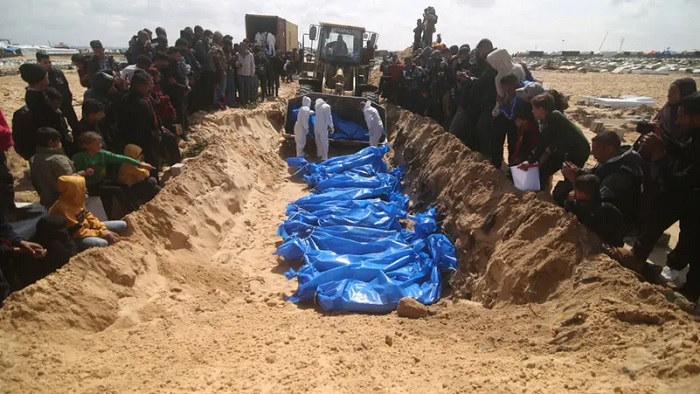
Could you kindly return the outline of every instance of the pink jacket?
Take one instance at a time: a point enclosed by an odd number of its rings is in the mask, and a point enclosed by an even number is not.
[[[6,119],[1,109],[0,110],[0,151],[2,152],[7,151],[10,147],[14,146],[14,142],[12,138],[12,133],[11,128]]]

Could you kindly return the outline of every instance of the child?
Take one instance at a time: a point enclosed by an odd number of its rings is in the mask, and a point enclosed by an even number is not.
[[[518,165],[525,161],[537,145],[539,134],[539,128],[537,122],[534,117],[531,106],[526,101],[520,101],[516,107],[513,115],[517,129],[517,137],[514,150],[512,154],[509,158],[509,166]]]
[[[561,100],[557,100],[549,93],[544,93],[534,97],[531,101],[534,117],[541,123],[541,132],[538,139],[538,143],[527,161],[520,164],[519,168],[525,171],[533,167],[539,167],[540,183],[542,190],[551,191],[551,183],[552,175],[561,170],[563,163],[568,160],[582,169],[590,154],[590,144],[578,126],[569,120],[559,109],[563,109]]]
[[[151,177],[148,170],[125,163],[121,165],[119,172],[119,182],[130,187],[134,194],[139,199],[139,205],[146,203],[155,197],[155,196],[161,189],[156,179]],[[143,151],[138,145],[128,144],[125,148],[124,155],[139,161],[143,161]]]
[[[612,246],[621,247],[624,245],[623,238],[625,230],[625,223],[622,214],[617,208],[610,204],[605,202],[601,202],[600,193],[600,182],[598,177],[594,175],[583,175],[576,178],[574,186],[573,200],[566,201],[565,206],[565,210],[576,215],[579,221],[590,229],[595,233],[606,243]]]
[[[78,171],[85,170],[89,168],[93,170],[93,174],[86,176],[86,180],[88,191],[91,196],[100,196],[107,213],[111,218],[112,198],[116,197],[122,206],[127,212],[131,212],[137,208],[134,203],[133,198],[130,198],[121,185],[109,182],[107,179],[107,164],[114,164],[112,165],[128,163],[148,170],[156,169],[148,163],[138,161],[128,157],[112,153],[102,149],[102,137],[98,134],[94,132],[84,132],[77,143],[85,150],[77,154],[72,158]]]
[[[60,176],[57,184],[60,195],[59,199],[49,210],[49,214],[65,217],[67,226],[77,240],[80,251],[93,247],[104,247],[120,241],[119,234],[125,233],[127,229],[127,223],[122,220],[102,222],[90,213],[85,207],[86,193],[86,187],[85,178],[78,176]]]
[[[65,153],[62,148],[62,136],[57,130],[47,127],[43,127],[37,130],[36,137],[37,146],[35,155],[30,160],[30,170],[32,185],[39,194],[41,205],[48,209],[55,203],[59,196],[56,184],[58,178],[63,175],[75,175],[76,173],[73,163]],[[76,174],[82,176],[92,175],[92,170],[87,169]]]
[[[108,136],[101,129],[101,124],[105,116],[105,105],[97,99],[88,98],[83,101],[82,108],[82,118],[79,123],[80,127],[73,130],[73,135],[74,141],[78,141],[83,133],[89,131],[93,131],[99,134],[103,139],[107,149],[112,148]]]

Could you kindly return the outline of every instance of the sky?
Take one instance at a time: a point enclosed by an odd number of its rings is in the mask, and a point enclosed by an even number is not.
[[[624,37],[623,50],[649,51],[669,48],[679,51],[700,48],[700,0],[442,0],[438,1],[394,0],[328,0],[324,1],[256,0],[215,1],[207,0],[130,0],[126,1],[88,0],[0,0],[0,38],[8,38],[18,43],[44,45],[61,41],[74,46],[87,46],[90,40],[99,38],[106,47],[125,47],[131,36],[144,27],[154,30],[157,25],[167,30],[171,43],[178,37],[181,28],[198,24],[209,30],[230,34],[238,41],[244,38],[244,17],[245,13],[278,15],[298,25],[300,36],[312,23],[325,22],[363,26],[368,30],[379,33],[379,49],[401,50],[411,45],[415,24],[426,6],[433,5],[439,18],[436,30],[448,45],[467,43],[474,47],[481,38],[490,38],[496,47],[508,49],[512,52],[531,50],[555,51],[564,50],[597,51],[608,33],[601,50],[618,50]]]

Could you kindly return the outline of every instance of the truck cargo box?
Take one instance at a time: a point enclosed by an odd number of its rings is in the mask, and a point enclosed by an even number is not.
[[[256,33],[271,32],[275,35],[277,52],[286,52],[298,47],[298,26],[278,16],[270,15],[263,15],[245,14],[246,37],[249,41],[254,42]]]

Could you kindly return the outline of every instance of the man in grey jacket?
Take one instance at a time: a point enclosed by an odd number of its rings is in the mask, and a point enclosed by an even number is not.
[[[250,51],[247,43],[243,42],[239,46],[239,55],[237,63],[237,69],[241,93],[241,105],[244,106],[256,100],[257,93],[254,82],[255,74],[255,61],[252,52]]]

